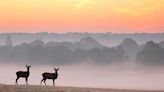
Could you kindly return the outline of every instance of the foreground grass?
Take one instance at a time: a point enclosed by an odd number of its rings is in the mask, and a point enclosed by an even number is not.
[[[129,90],[113,89],[108,89],[92,88],[86,88],[70,87],[63,87],[55,86],[57,87],[47,86],[39,86],[35,85],[34,87],[34,85],[28,86],[23,86],[7,85],[0,85],[0,92],[164,92],[164,91],[159,91],[143,90]]]

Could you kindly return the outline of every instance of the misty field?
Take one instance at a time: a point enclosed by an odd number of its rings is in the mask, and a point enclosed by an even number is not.
[[[30,34],[35,37],[29,40],[29,34],[16,34],[3,34],[3,38],[0,33],[0,37],[7,40],[0,45],[0,83],[5,84],[0,86],[0,92],[64,92],[151,92],[150,90],[164,90],[164,75],[163,71],[164,61],[164,42],[162,39],[164,33],[160,34],[151,34],[152,35],[161,38],[153,40],[150,34],[133,34],[128,35],[122,34],[118,37],[118,35],[109,33],[83,34],[79,34],[71,33],[72,38],[68,40],[71,34],[47,34],[45,37],[45,34],[41,33],[38,39],[38,34]],[[42,75],[45,72],[52,73],[56,73],[56,69],[55,71],[53,67],[60,68],[59,72],[59,76],[54,83],[58,85],[58,87],[30,86],[14,86],[15,82],[19,79],[21,72],[17,75],[17,71],[24,71],[23,75],[27,74],[29,77],[28,85],[39,85],[40,81],[43,80]],[[26,83],[24,79],[21,78],[18,82],[19,85],[23,85]],[[23,38],[25,37],[28,36],[28,41],[24,39],[18,40],[13,37]],[[48,85],[52,85],[52,79],[46,82]],[[92,88],[109,88],[107,89],[90,89]],[[132,90],[117,90],[119,89],[134,89]],[[26,64],[31,66],[31,68],[27,67]],[[133,40],[133,36],[138,38]],[[150,35],[149,36],[145,38],[146,35]],[[141,91],[143,90],[148,90],[150,91]],[[160,92],[158,91],[151,91],[154,92]],[[144,38],[144,41],[140,41]],[[76,88],[78,87],[84,87],[82,88]],[[133,90],[137,88],[137,91]],[[59,87],[59,85],[62,86],[64,87]]]
[[[92,88],[86,88],[70,87],[62,87],[56,86],[58,87],[46,86],[40,86],[34,85],[36,86],[32,85],[34,86],[25,86],[21,85],[23,86],[8,85],[0,85],[0,92],[164,92],[164,91],[160,91],[146,90],[129,90],[123,89],[125,90],[117,89],[108,89]]]

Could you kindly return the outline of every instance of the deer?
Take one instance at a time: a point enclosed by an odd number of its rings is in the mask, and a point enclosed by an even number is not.
[[[30,74],[30,69],[31,65],[27,66],[29,65],[26,65],[27,71],[20,71],[16,72],[16,77],[17,75],[16,81],[16,85],[18,85],[18,79],[21,78],[25,78],[26,84],[27,86],[28,84],[28,78]]]
[[[44,81],[44,82],[46,86],[46,80],[48,79],[52,79],[53,81],[53,86],[55,86],[55,81],[58,77],[58,72],[59,68],[54,68],[55,72],[56,73],[50,73],[46,72],[42,73],[43,80],[42,78],[41,82],[40,85],[41,85],[43,81]]]

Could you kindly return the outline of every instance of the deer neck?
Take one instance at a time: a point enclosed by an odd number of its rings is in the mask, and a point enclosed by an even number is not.
[[[28,68],[27,70],[28,74],[30,72]]]
[[[55,71],[55,74],[58,75],[58,73],[59,72]]]

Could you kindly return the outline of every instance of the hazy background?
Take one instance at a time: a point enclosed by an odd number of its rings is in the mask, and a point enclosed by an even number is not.
[[[5,40],[8,34],[9,35],[10,35],[12,39],[13,43],[13,45],[19,45],[23,43],[24,42],[29,43],[35,40],[37,40],[41,38],[45,43],[48,42],[52,41],[59,42],[76,42],[83,38],[90,37],[94,38],[96,40],[100,43],[104,45],[109,46],[109,47],[119,45],[124,39],[129,38],[133,39],[134,40],[139,44],[143,44],[148,41],[152,40],[156,42],[159,42],[164,40],[164,33],[160,32],[162,33],[114,33],[110,32],[104,33],[90,33],[87,31],[88,32],[83,32],[81,33],[77,32],[59,33],[42,32],[34,33],[23,33],[19,32],[11,33],[0,33],[0,45],[5,45]],[[59,31],[61,30],[57,30],[55,31]]]
[[[143,34],[127,34],[95,33],[74,33],[56,34],[42,33],[38,34],[26,33],[21,34],[11,33],[9,34],[5,33],[0,35],[1,40],[0,51],[0,83],[5,84],[15,84],[16,74],[14,74],[18,71],[26,71],[25,64],[31,64],[32,66],[30,70],[29,85],[39,85],[42,78],[41,74],[44,72],[54,72],[53,68],[55,66],[60,68],[59,72],[59,76],[56,81],[56,85],[61,86],[89,87],[107,88],[138,89],[148,89],[163,90],[164,82],[164,75],[163,71],[164,61],[164,46],[163,33],[157,33],[151,34],[147,33]],[[24,79],[20,79],[18,84],[25,84]],[[47,85],[52,85],[52,80],[47,80]]]

